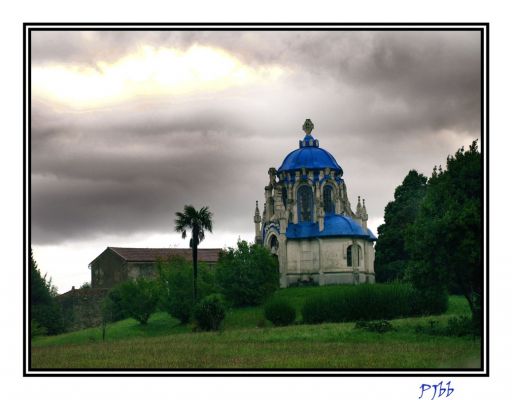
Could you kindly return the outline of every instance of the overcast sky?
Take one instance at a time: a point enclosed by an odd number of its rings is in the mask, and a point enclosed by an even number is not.
[[[90,279],[89,262],[108,246],[185,247],[189,244],[174,232],[173,217],[186,203],[199,207],[206,205],[214,212],[214,231],[200,247],[234,246],[238,237],[254,240],[253,214],[256,199],[263,203],[268,167],[278,168],[287,154],[298,147],[303,121],[310,117],[316,126],[312,134],[341,164],[350,199],[354,205],[358,195],[366,199],[370,228],[375,232],[383,220],[384,207],[393,197],[393,191],[411,168],[430,176],[433,165],[445,164],[446,157],[480,136],[480,32],[90,32],[32,32],[32,53],[31,174],[32,248],[41,270],[49,275],[61,293]]]

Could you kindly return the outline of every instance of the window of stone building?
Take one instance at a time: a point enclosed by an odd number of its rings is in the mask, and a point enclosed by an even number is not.
[[[282,192],[282,200],[285,208],[286,208],[287,202],[287,191],[285,187],[283,185]]]
[[[328,185],[325,185],[323,189],[323,196],[324,208],[325,214],[334,214],[335,210],[333,199],[333,193],[332,186]]]
[[[93,266],[92,269],[93,269],[94,279],[96,284],[98,285],[102,285],[103,283],[103,270],[98,266]]]
[[[277,254],[279,246],[279,243],[277,237],[274,235],[272,235],[270,241],[270,247],[272,254]]]
[[[298,189],[298,204],[299,222],[313,222],[313,193],[311,187],[304,185]]]
[[[152,277],[152,267],[154,266],[147,264],[142,264],[140,265],[139,266],[139,276],[144,278],[148,278]]]
[[[349,267],[356,266],[359,267],[361,263],[362,254],[362,250],[360,246],[358,245],[350,245],[347,249],[347,266]],[[355,252],[353,258],[353,252]],[[354,265],[353,261],[355,261],[355,265]]]

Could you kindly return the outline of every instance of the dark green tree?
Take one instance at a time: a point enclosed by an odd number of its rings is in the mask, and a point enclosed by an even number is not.
[[[379,282],[387,282],[404,278],[407,264],[410,258],[405,248],[405,233],[407,229],[414,221],[417,215],[421,203],[425,195],[427,183],[427,178],[423,175],[412,169],[404,179],[402,183],[395,189],[393,201],[389,202],[385,208],[384,219],[384,223],[378,229],[379,236],[376,245],[375,265],[376,279]]]
[[[135,319],[142,325],[146,325],[150,317],[156,310],[158,304],[159,296],[158,288],[155,281],[143,278],[138,278],[135,280],[129,280],[120,284],[118,287],[118,291],[120,298],[120,302],[122,309],[126,314],[126,315]]]
[[[120,284],[110,289],[102,304],[102,313],[103,321],[108,322],[114,322],[122,320],[128,318],[129,316],[123,306],[121,297]]]
[[[160,297],[161,309],[167,312],[173,317],[179,320],[183,323],[187,323],[193,315],[193,290],[192,286],[193,274],[192,264],[181,257],[174,257],[166,261],[159,261],[157,265],[159,273],[158,280],[160,287]],[[215,292],[214,273],[208,265],[200,263],[198,266],[199,271],[198,282],[198,294],[197,300]]]
[[[186,205],[184,208],[184,212],[176,212],[175,227],[176,231],[182,234],[182,238],[186,238],[187,234],[187,229],[191,231],[190,247],[192,248],[193,270],[193,302],[196,303],[197,295],[197,264],[198,262],[197,251],[199,243],[205,238],[205,231],[212,232],[212,214],[207,207],[202,207],[198,212],[192,205]]]
[[[466,298],[472,311],[475,322],[480,322],[483,279],[483,269],[482,246],[483,241],[482,222],[482,193],[483,195],[481,156],[475,140],[466,152],[463,147],[457,151],[454,156],[448,156],[446,170],[435,169],[428,183],[427,191],[414,224],[409,227],[405,246],[413,261],[408,273],[413,284],[419,289],[426,290],[447,289],[450,284],[456,285]]]
[[[35,260],[31,248],[30,255],[30,306],[31,304],[30,312],[31,324],[38,329],[35,330],[39,333],[57,334],[63,332],[65,327],[60,307],[55,298],[57,294],[56,288],[51,283],[51,279],[46,281],[46,275],[42,276]]]
[[[271,254],[269,250],[259,245],[254,244],[250,245],[245,241],[239,241],[236,249],[230,248],[221,254],[216,269],[216,273],[217,283],[220,287],[221,292],[234,306],[245,306],[262,304],[279,286],[279,272],[277,258]]]

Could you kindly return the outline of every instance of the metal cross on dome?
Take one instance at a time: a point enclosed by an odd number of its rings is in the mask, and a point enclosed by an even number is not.
[[[306,119],[303,125],[302,129],[305,131],[306,135],[311,135],[312,130],[314,129],[314,125],[312,121],[310,119]]]

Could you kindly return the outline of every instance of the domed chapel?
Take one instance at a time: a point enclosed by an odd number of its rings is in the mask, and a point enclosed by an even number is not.
[[[310,119],[306,119],[303,128],[306,134],[303,140],[299,140],[299,148],[288,154],[278,169],[269,168],[269,183],[265,188],[265,204],[261,215],[257,200],[254,218],[256,243],[262,244],[278,257],[280,274],[280,286],[284,287],[307,283],[323,285],[340,284],[374,283],[374,243],[377,239],[367,227],[368,216],[364,199],[358,198],[355,214],[351,209],[342,168],[328,151],[319,147],[319,141],[311,135],[314,125]]]

